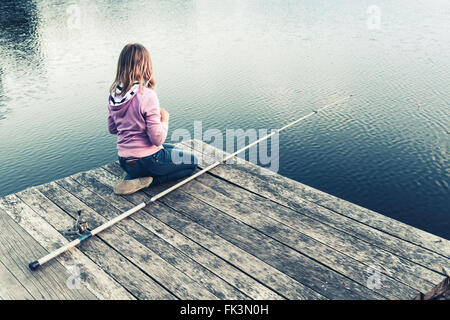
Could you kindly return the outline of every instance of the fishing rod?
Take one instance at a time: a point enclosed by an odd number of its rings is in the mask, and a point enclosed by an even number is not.
[[[43,257],[28,264],[31,270],[35,270],[47,262],[58,256],[64,252],[76,246],[110,227],[143,208],[184,185],[201,175],[207,172],[253,146],[290,127],[332,106],[349,99],[353,95],[349,95],[334,102],[326,105],[308,114],[293,121],[263,137],[240,149],[233,153],[226,156],[222,159],[217,161],[169,188],[154,196],[147,203],[143,202],[131,209],[121,214],[107,222],[99,226],[91,231],[81,235],[76,239],[57,249]]]

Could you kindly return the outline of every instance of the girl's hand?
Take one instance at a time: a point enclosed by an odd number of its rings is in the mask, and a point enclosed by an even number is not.
[[[160,109],[161,121],[162,122],[169,122],[170,115],[168,111],[162,108]]]

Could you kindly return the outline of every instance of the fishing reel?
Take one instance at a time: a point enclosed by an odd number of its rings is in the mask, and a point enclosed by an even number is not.
[[[87,232],[89,227],[87,222],[85,218],[81,216],[82,210],[78,210],[77,213],[78,215],[72,227],[64,231],[64,235],[72,237],[76,237],[81,235]]]

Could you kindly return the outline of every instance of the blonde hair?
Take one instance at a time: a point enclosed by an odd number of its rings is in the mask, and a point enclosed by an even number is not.
[[[134,82],[139,82],[140,88],[147,87],[153,89],[155,86],[155,80],[153,75],[153,71],[151,57],[147,49],[143,45],[136,43],[132,43],[126,45],[121,52],[118,60],[116,76],[114,81],[110,88],[110,92],[114,93],[119,85],[122,87],[119,93],[125,93],[132,88]]]

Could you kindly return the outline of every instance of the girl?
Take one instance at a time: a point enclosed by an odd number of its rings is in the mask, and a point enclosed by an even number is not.
[[[192,154],[188,154],[172,145],[164,144],[168,131],[169,113],[164,109],[160,109],[157,96],[154,90],[155,82],[150,54],[145,47],[139,44],[128,44],[121,51],[118,62],[116,77],[110,89],[108,109],[109,113],[108,120],[108,129],[111,134],[117,134],[117,146],[120,165],[127,174],[124,180],[113,189],[116,194],[130,194],[147,187],[191,175],[197,167],[197,160]]]

